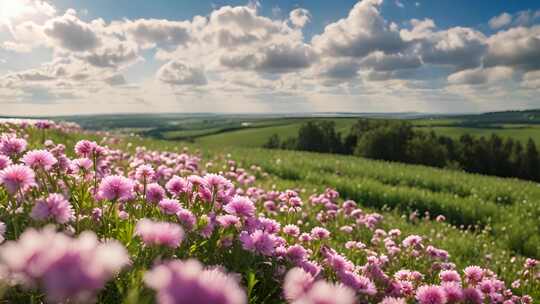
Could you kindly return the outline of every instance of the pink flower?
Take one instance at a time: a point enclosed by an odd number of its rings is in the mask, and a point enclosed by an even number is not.
[[[464,273],[467,281],[468,282],[472,284],[475,284],[481,281],[484,275],[484,271],[481,267],[477,266],[469,266],[464,269]]]
[[[255,212],[255,207],[253,203],[249,198],[241,196],[236,196],[224,207],[224,211],[230,214],[235,215],[241,217],[252,217]]]
[[[157,295],[157,302],[160,304],[186,304],[201,303],[224,304],[246,304],[246,297],[245,293],[234,278],[217,269],[211,270],[205,270],[199,262],[195,260],[181,261],[175,260],[156,266],[145,274],[144,281],[148,286],[156,291]]]
[[[175,248],[179,247],[183,239],[184,235],[184,230],[179,225],[166,222],[155,222],[148,219],[142,219],[137,222],[136,228],[135,235],[141,238],[145,245],[162,245],[167,246],[171,248]]]
[[[12,164],[12,162],[10,158],[8,156],[4,155],[0,155],[0,170],[2,170],[6,168],[7,167]]]
[[[177,197],[181,195],[190,191],[192,187],[192,184],[186,179],[182,178],[178,176],[173,176],[166,184],[165,186],[168,192]]]
[[[314,227],[311,231],[311,237],[314,239],[319,240],[326,239],[330,237],[330,233],[327,229],[320,227]]]
[[[48,218],[52,218],[58,223],[63,224],[68,222],[74,219],[74,212],[70,203],[60,194],[53,193],[49,195],[46,199],[41,199],[37,201],[34,207],[31,212],[31,217],[36,220],[44,220]]]
[[[285,299],[291,302],[296,300],[300,298],[306,294],[310,289],[314,283],[314,279],[312,275],[300,268],[292,268],[287,274],[284,279],[283,288]]]
[[[484,303],[484,297],[481,292],[477,289],[473,288],[467,288],[463,290],[463,298],[464,302],[474,304],[480,304]]]
[[[294,225],[287,225],[283,227],[283,232],[288,235],[296,237],[297,236],[300,234],[300,230],[298,226]]]
[[[99,190],[100,197],[111,201],[116,200],[124,201],[129,199],[132,197],[134,184],[131,180],[122,176],[116,175],[112,175],[104,178],[101,182],[99,186]]]
[[[236,216],[228,214],[226,215],[221,215],[216,218],[216,219],[220,226],[224,227],[222,228],[227,228],[231,226],[234,226],[240,222],[240,219]]]
[[[49,170],[51,169],[53,165],[57,163],[57,159],[53,155],[53,154],[46,150],[33,150],[28,152],[23,156],[22,160],[26,165],[34,169],[38,169]]]
[[[442,282],[460,282],[461,280],[459,273],[454,270],[444,270],[440,272],[439,276]]]
[[[402,298],[386,297],[385,296],[379,304],[406,304],[406,300]]]
[[[417,248],[415,247],[421,246],[423,239],[421,236],[415,235],[409,235],[411,236],[407,236],[402,242],[403,247],[407,248],[410,247]]]
[[[182,207],[178,200],[174,199],[162,199],[159,203],[158,205],[161,211],[166,214],[171,215],[175,215]]]
[[[447,298],[447,302],[450,303],[457,303],[463,300],[463,294],[462,289],[459,283],[455,282],[447,282],[442,284],[442,287],[445,292]]]
[[[49,226],[39,231],[32,229],[26,230],[17,241],[9,241],[0,248],[0,257],[3,263],[7,267],[9,274],[20,278],[23,283],[34,286],[38,285],[43,287],[49,302],[88,302],[97,291],[104,287],[106,281],[113,277],[118,271],[129,263],[127,251],[121,244],[115,241],[100,243],[94,233],[85,231],[76,239],[70,238],[64,234],[55,232],[54,227]]]
[[[356,300],[355,294],[353,290],[349,288],[342,285],[331,284],[321,280],[314,283],[307,293],[296,301],[292,302],[295,304],[354,304]]]
[[[146,191],[146,199],[148,202],[156,204],[162,200],[165,196],[165,191],[159,184],[155,183],[152,183],[147,186]]]
[[[176,214],[179,221],[186,230],[192,230],[195,225],[196,225],[196,221],[197,221],[195,216],[190,210],[184,209],[180,209]]]
[[[14,156],[23,152],[26,150],[27,143],[25,139],[18,138],[13,135],[4,135],[0,140],[0,152],[5,155],[10,156]]]
[[[87,140],[82,140],[78,142],[77,143],[74,148],[76,154],[80,157],[86,157],[90,158],[93,157],[93,153],[97,146],[98,146],[96,142],[92,142]]]
[[[302,246],[298,244],[296,244],[288,247],[286,252],[286,256],[291,260],[297,262],[301,261],[305,259],[306,259],[308,254],[306,249]]]
[[[254,251],[259,253],[263,255],[269,256],[273,254],[274,249],[276,245],[275,243],[275,239],[273,235],[268,233],[261,230],[257,230],[251,234],[244,231],[241,233],[239,237],[243,247],[245,250]]]
[[[205,180],[207,185],[212,188],[215,189],[222,187],[228,187],[232,185],[231,182],[224,177],[220,175],[214,174],[206,174],[204,177]]]
[[[141,165],[139,166],[138,166],[135,172],[135,177],[138,181],[147,183],[152,181],[154,179],[155,173],[154,169],[149,165]]]
[[[0,171],[0,184],[3,184],[6,189],[10,194],[15,194],[18,190],[25,192],[29,188],[35,185],[35,175],[34,171],[30,168],[26,166],[22,165],[11,165]]]
[[[431,285],[423,285],[417,289],[415,298],[418,300],[419,304],[444,304],[448,301],[445,293],[443,289],[439,286]]]

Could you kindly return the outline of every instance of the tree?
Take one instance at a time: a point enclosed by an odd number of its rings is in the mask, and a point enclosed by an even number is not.
[[[268,139],[266,143],[262,146],[265,148],[272,149],[278,149],[281,147],[281,143],[280,138],[278,134],[272,134]]]

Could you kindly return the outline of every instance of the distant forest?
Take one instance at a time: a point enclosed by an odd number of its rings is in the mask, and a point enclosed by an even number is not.
[[[310,121],[301,126],[296,137],[282,139],[276,134],[272,135],[264,145],[264,148],[297,150],[352,155],[375,159],[455,169],[475,173],[505,177],[515,177],[528,180],[540,181],[540,157],[534,141],[530,139],[525,143],[509,138],[505,139],[494,133],[489,138],[483,137],[476,137],[466,134],[457,139],[439,135],[432,131],[428,132],[415,130],[412,124],[405,121],[360,119],[352,126],[349,134],[345,136],[336,131],[334,121]]]

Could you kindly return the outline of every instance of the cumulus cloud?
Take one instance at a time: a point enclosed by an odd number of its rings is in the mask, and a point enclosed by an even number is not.
[[[487,49],[486,38],[484,34],[471,28],[455,27],[446,30],[432,31],[432,23],[428,21],[417,23],[417,25],[420,29],[415,28],[410,32],[404,35],[411,37],[418,37],[420,45],[420,53],[424,63],[439,65],[447,65],[455,67],[457,69],[464,69],[476,67],[482,63],[482,59]]]
[[[80,57],[92,65],[101,68],[118,68],[124,65],[132,63],[139,58],[136,46],[132,45],[128,43],[119,43],[114,46],[108,46],[99,50],[95,52],[86,54]]]
[[[122,85],[126,84],[126,81],[123,75],[121,74],[115,74],[111,76],[104,79],[104,82],[112,86],[115,86]]]
[[[436,88],[472,92],[490,87],[502,89],[505,82],[529,93],[540,89],[540,26],[533,26],[539,12],[525,11],[511,15],[504,13],[491,19],[488,25],[498,33],[487,36],[478,28],[463,27],[439,28],[433,19],[413,20],[397,25],[383,16],[383,0],[362,0],[357,2],[343,18],[326,25],[323,31],[309,39],[304,36],[304,29],[311,19],[310,11],[302,8],[293,9],[288,16],[276,15],[272,17],[261,15],[259,2],[251,1],[248,5],[218,7],[204,16],[196,16],[188,20],[128,19],[108,21],[82,18],[73,10],[58,13],[49,3],[39,0],[21,0],[41,5],[43,12],[34,9],[32,19],[12,20],[10,26],[0,25],[7,35],[0,38],[0,49],[6,54],[28,52],[16,56],[29,56],[46,48],[53,60],[38,66],[0,75],[0,96],[13,96],[51,101],[55,98],[65,99],[99,95],[128,100],[142,99],[152,107],[166,99],[173,105],[180,95],[186,100],[205,100],[225,96],[229,99],[259,102],[305,98],[321,101],[322,96],[349,96],[351,100],[364,100],[367,95],[380,97],[395,94],[401,103],[408,96],[423,98],[425,92],[430,92],[429,100],[437,100]],[[153,75],[146,68],[139,82],[127,86],[125,76],[136,63],[163,64]],[[402,1],[386,0],[392,6],[406,3]],[[152,94],[143,95],[151,87]],[[156,53],[154,59],[147,55]]]
[[[68,12],[60,17],[55,18],[47,22],[44,29],[44,33],[58,46],[66,50],[78,52],[92,50],[98,47],[101,43],[99,37],[93,30],[91,26],[83,22],[75,16],[73,12]]]
[[[174,49],[179,46],[188,43],[191,39],[191,23],[187,21],[175,21],[152,19],[141,19],[132,21],[129,20],[116,25],[121,27],[130,35],[134,38],[134,40],[144,48],[159,47],[169,49]]]
[[[540,71],[531,71],[533,72],[528,72],[523,75],[523,78],[521,84],[524,87],[530,89],[540,89]]]
[[[157,74],[158,79],[163,82],[168,84],[175,85],[195,85],[199,86],[208,84],[207,79],[204,70],[201,68],[188,65],[188,64],[178,60],[174,61],[171,61],[160,68]]]
[[[370,55],[363,60],[362,60],[361,64],[366,67],[371,68],[376,71],[389,71],[407,69],[412,69],[419,68],[422,64],[422,63],[418,55],[412,54],[393,54],[387,55],[381,52],[375,52]]]
[[[494,83],[500,81],[511,79],[513,75],[513,70],[508,67],[493,67],[491,68],[479,68],[460,71],[455,73],[448,76],[448,80],[450,84],[483,85],[481,84]]]
[[[540,69],[540,26],[534,26],[529,28],[525,27],[518,27],[499,32],[488,39],[488,51],[484,63],[488,67],[504,65],[516,67],[525,70],[536,70]]]
[[[492,18],[491,18],[488,23],[489,25],[492,29],[498,29],[504,27],[508,25],[512,22],[512,16],[509,14],[505,12],[500,15]]]
[[[295,27],[299,27],[301,28],[305,26],[310,20],[311,16],[310,12],[306,9],[300,8],[299,8],[292,10],[290,13],[289,18],[291,22]]]
[[[337,21],[326,26],[323,33],[315,36],[312,40],[313,46],[322,53],[333,56],[352,57],[363,57],[374,51],[381,51],[385,53],[396,53],[406,48],[407,44],[401,37],[395,24],[387,22],[381,15],[380,8],[383,0],[363,0],[355,5],[349,13],[348,17]]]

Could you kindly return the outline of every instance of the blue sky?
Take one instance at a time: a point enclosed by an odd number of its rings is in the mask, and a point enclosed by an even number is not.
[[[202,111],[243,112],[337,111],[380,112],[414,111],[429,112],[473,112],[540,107],[540,1],[392,0],[334,1],[310,0],[244,1],[50,0],[11,0],[0,4],[0,102],[6,114],[71,114],[105,112],[194,112]]]

